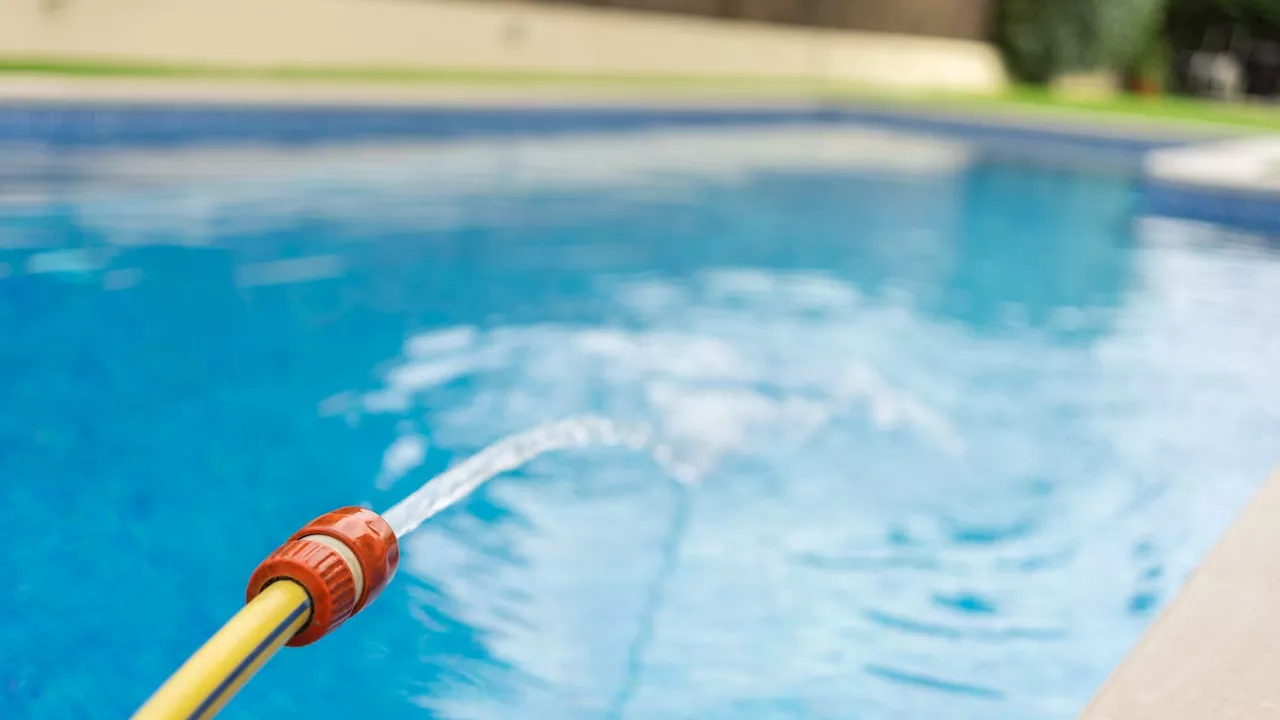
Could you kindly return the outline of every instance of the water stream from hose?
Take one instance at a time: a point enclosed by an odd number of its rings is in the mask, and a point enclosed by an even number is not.
[[[542,424],[499,440],[459,464],[432,478],[404,499],[382,514],[399,538],[413,531],[428,519],[465,497],[486,481],[517,468],[547,452],[594,446],[624,446],[639,450],[650,443],[651,433],[647,427],[623,428],[610,419],[587,415]]]

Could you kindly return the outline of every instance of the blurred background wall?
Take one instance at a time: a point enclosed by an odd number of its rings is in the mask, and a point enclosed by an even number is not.
[[[200,64],[216,66],[420,70],[505,70],[604,75],[695,76],[840,82],[877,89],[995,93],[1006,87],[1006,79],[1067,89],[1083,84],[1105,94],[1122,88],[1147,94],[1186,93],[1231,100],[1271,100],[1280,90],[1280,0],[0,0],[0,61],[23,59]]]
[[[986,40],[990,34],[990,0],[533,0],[537,2],[550,2],[692,15],[795,25],[978,40]]]
[[[0,56],[174,63],[240,67],[280,67],[519,70],[604,75],[689,76],[832,81],[889,89],[996,92],[1004,85],[1004,72],[996,49],[981,41],[943,37],[903,36],[803,26],[798,13],[810,18],[824,5],[806,0],[719,0],[725,8],[713,7],[710,0],[625,0],[639,4],[680,3],[690,14],[583,7],[572,3],[477,0],[0,0]],[[769,24],[693,14],[693,9],[723,10],[760,15],[786,10],[797,22]],[[882,14],[870,13],[877,23],[895,25]],[[968,0],[935,0],[948,7]],[[829,10],[845,24],[854,20]]]

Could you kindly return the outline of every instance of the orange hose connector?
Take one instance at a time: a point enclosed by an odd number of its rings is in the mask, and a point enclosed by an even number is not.
[[[346,507],[320,516],[292,535],[288,541],[265,559],[254,572],[249,581],[245,597],[250,601],[272,582],[287,578],[301,585],[311,598],[311,615],[306,625],[287,642],[289,646],[307,645],[335,629],[375,598],[395,574],[399,560],[398,543],[391,527],[380,515],[364,508]]]
[[[399,560],[399,547],[391,526],[375,512],[348,506],[314,519],[264,560],[252,574],[247,591],[247,605],[180,667],[134,715],[134,720],[208,720],[284,645],[306,645],[327,634],[372,601],[395,574]]]

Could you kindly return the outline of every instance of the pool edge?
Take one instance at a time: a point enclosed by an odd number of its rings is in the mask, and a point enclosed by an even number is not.
[[[1160,718],[1164,720],[1202,720],[1209,717],[1248,720],[1276,717],[1280,710],[1280,684],[1275,683],[1280,664],[1280,556],[1280,478],[1277,469],[1206,556],[1192,576],[1096,694],[1077,720],[1126,720],[1134,718]]]

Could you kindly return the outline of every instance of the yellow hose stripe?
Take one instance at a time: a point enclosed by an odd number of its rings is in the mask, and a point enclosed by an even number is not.
[[[287,617],[242,660],[231,673],[220,682],[191,714],[189,720],[202,720],[213,716],[272,656],[302,626],[296,621],[304,619],[310,605],[305,603],[300,605]]]
[[[216,713],[269,658],[306,624],[310,614],[310,600],[305,590],[295,582],[282,580],[271,584],[235,615],[188,660],[134,715],[134,720],[186,720],[207,718]]]

